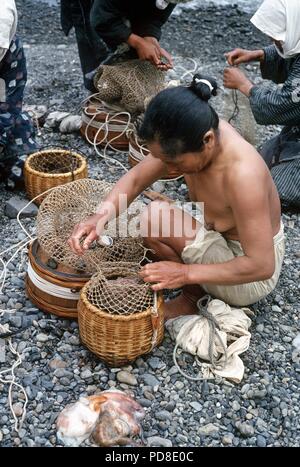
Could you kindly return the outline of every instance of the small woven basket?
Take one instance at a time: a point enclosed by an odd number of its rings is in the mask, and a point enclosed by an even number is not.
[[[33,199],[48,190],[75,180],[87,178],[88,174],[87,163],[85,157],[76,151],[59,148],[47,148],[30,155],[25,162],[24,169],[24,176],[26,191],[29,199]],[[36,198],[35,203],[39,205],[47,195]]]
[[[149,352],[162,341],[164,333],[163,310],[163,300],[162,295],[158,295],[156,307],[147,305],[146,309],[142,311],[139,309],[136,313],[128,314],[112,314],[91,303],[93,294],[99,275],[95,275],[90,282],[86,284],[82,290],[78,306],[78,319],[80,336],[83,343],[89,350],[110,366],[115,367],[123,366],[133,361],[140,356]],[[124,302],[130,298],[130,293],[126,295]],[[125,277],[125,274],[121,273],[118,277]],[[116,291],[116,296],[121,292]],[[109,301],[113,299],[113,294]]]

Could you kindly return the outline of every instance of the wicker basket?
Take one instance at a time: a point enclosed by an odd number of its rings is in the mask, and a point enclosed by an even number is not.
[[[136,134],[132,131],[128,131],[127,135],[128,135],[129,142],[128,157],[128,161],[131,167],[135,166],[151,153],[145,144],[139,142]],[[177,179],[184,176],[178,172],[173,171],[169,171],[166,177],[163,178],[164,181],[169,181]]]
[[[94,144],[102,146],[106,146],[109,145],[112,149],[123,150],[128,150],[128,139],[126,133],[129,122],[129,117],[124,113],[108,109],[101,101],[95,100],[90,100],[82,112],[82,123],[80,131],[82,135],[90,144]]]
[[[29,247],[29,258],[28,271],[26,279],[26,291],[29,298],[36,306],[45,312],[57,315],[58,317],[77,319],[77,307],[80,291],[85,284],[90,280],[90,275],[79,273],[72,269],[62,265],[57,265],[41,248],[36,239]],[[70,291],[70,298],[63,298],[52,294],[45,290],[43,285],[45,281],[57,287]]]
[[[83,343],[88,349],[102,360],[108,365],[114,367],[120,367],[134,361],[138,357],[151,351],[153,347],[152,341],[155,329],[157,333],[156,345],[160,344],[163,338],[164,332],[163,309],[162,305],[164,300],[160,294],[158,298],[158,317],[153,318],[152,311],[150,308],[143,312],[125,316],[123,315],[112,315],[99,309],[90,303],[87,297],[87,284],[82,290],[78,306],[78,317],[80,336]]]
[[[26,191],[29,199],[33,199],[37,196],[50,189],[67,183],[79,179],[87,178],[88,174],[87,163],[85,157],[77,152],[72,150],[68,150],[60,148],[48,148],[30,155],[25,162],[24,169],[24,175]],[[36,199],[35,203],[39,205],[47,195],[46,194]]]

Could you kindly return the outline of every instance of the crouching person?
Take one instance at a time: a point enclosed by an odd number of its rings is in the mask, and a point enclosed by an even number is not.
[[[168,170],[175,170],[184,174],[191,200],[204,204],[204,223],[200,222],[172,204],[153,202],[142,216],[142,225],[146,246],[154,250],[157,261],[142,267],[141,276],[146,282],[151,283],[154,290],[183,288],[182,295],[165,304],[165,319],[184,314],[194,314],[197,310],[196,303],[201,296],[207,292],[231,305],[246,306],[254,303],[266,296],[275,289],[279,277],[284,255],[284,236],[279,197],[268,168],[256,150],[239,135],[230,124],[221,120],[208,102],[212,95],[216,94],[217,85],[214,80],[196,75],[189,87],[179,87],[162,91],[149,103],[139,135],[146,141],[152,154],[121,178],[94,216],[75,228],[69,244],[80,255],[103,230],[106,223],[118,214],[118,201],[120,194],[126,193],[128,205],[145,189],[155,181],[165,176]],[[84,235],[86,240],[80,242]]]
[[[24,160],[28,154],[36,150],[36,144],[34,138],[34,128],[28,114],[22,111],[22,105],[24,92],[27,79],[26,61],[23,48],[20,39],[16,36],[17,22],[17,12],[14,0],[1,0],[0,7],[0,120],[0,181],[4,181],[8,188],[12,189],[16,186],[22,185],[23,171]]]

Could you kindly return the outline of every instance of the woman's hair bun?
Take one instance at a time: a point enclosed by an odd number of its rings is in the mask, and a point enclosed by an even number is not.
[[[216,80],[210,77],[205,76],[198,73],[194,75],[192,82],[190,86],[191,91],[201,99],[207,102],[208,102],[211,97],[217,95],[217,91],[218,87]]]

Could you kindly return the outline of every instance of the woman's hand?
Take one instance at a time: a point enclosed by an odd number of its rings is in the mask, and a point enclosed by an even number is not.
[[[254,86],[251,82],[246,76],[243,71],[236,67],[232,67],[230,68],[226,68],[224,71],[224,87],[227,88],[232,89],[236,89],[240,91],[244,94],[249,97],[251,88]]]
[[[265,56],[264,50],[258,50],[252,51],[239,48],[237,48],[232,51],[225,54],[225,56],[227,59],[229,65],[232,66],[237,66],[243,63],[248,63],[254,61],[263,61]]]
[[[101,230],[103,230],[106,222],[106,218],[105,213],[97,214],[91,216],[84,221],[80,223],[75,226],[71,236],[68,241],[68,243],[71,248],[73,252],[79,255],[83,255],[84,253],[89,247],[93,241],[98,239],[101,234]],[[83,242],[81,240],[86,237]]]
[[[155,291],[159,291],[165,289],[174,289],[179,288],[187,284],[188,269],[188,265],[169,261],[162,261],[159,262],[148,264],[141,269],[140,274],[144,281],[151,283],[157,283],[151,287]]]

